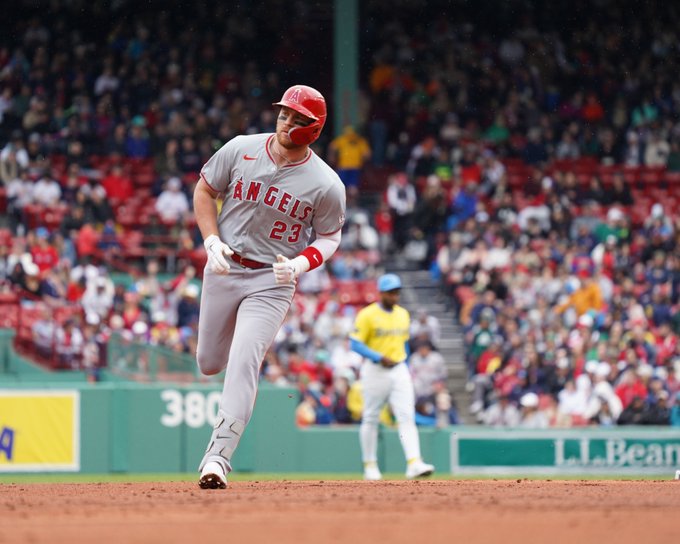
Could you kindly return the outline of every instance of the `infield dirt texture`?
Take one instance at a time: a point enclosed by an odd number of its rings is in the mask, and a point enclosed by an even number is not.
[[[547,481],[524,480],[355,482],[349,481],[231,482],[227,490],[203,491],[194,483],[0,484],[0,544],[29,543],[74,544],[79,543],[221,543],[387,543],[391,544],[496,542],[511,543],[613,543],[677,542],[680,535],[680,481]]]

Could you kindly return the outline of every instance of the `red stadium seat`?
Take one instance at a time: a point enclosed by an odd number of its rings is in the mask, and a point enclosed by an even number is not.
[[[365,280],[360,282],[360,289],[362,293],[364,303],[367,304],[377,301],[379,298],[379,294],[375,280]]]
[[[640,174],[640,168],[632,166],[624,166],[623,173],[626,183],[630,184],[634,184],[638,182]]]
[[[680,189],[680,172],[670,172],[666,171],[664,175],[664,180],[668,183],[669,187],[672,187],[676,189]]]
[[[10,248],[12,244],[12,237],[13,239],[12,232],[7,228],[0,228],[0,245]]]
[[[657,185],[664,179],[665,175],[665,168],[645,168],[640,170],[640,180],[643,184],[648,185]]]
[[[141,172],[133,173],[132,176],[133,183],[135,187],[143,187],[147,188],[152,186],[156,179],[156,174],[152,171],[150,172]]]
[[[341,304],[358,306],[364,304],[364,296],[360,287],[360,283],[354,280],[339,280],[334,282],[333,289],[338,294],[338,299]]]

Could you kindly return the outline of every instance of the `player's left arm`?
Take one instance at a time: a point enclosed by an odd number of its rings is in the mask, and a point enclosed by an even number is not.
[[[344,187],[338,179],[338,184],[332,185],[322,202],[313,226],[316,233],[316,239],[297,256],[293,259],[289,259],[282,255],[277,255],[277,262],[272,264],[277,284],[293,283],[300,274],[315,269],[332,256],[339,246],[345,218],[345,198]]]

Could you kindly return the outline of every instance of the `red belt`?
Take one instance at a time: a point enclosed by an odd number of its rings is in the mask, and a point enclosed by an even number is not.
[[[259,269],[273,266],[271,264],[263,263],[243,257],[235,253],[231,254],[231,259],[235,262],[247,268],[254,269]]]

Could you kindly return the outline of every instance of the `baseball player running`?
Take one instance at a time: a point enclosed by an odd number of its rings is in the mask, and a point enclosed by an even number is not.
[[[204,272],[198,333],[197,362],[203,374],[212,375],[226,369],[217,421],[200,466],[200,487],[206,489],[225,488],[233,454],[253,412],[261,363],[290,307],[298,275],[321,265],[337,250],[345,217],[345,191],[338,175],[308,147],[319,137],[327,116],[325,99],[316,89],[302,85],[296,85],[286,90],[281,100],[273,105],[280,107],[275,133],[237,136],[223,146],[203,166],[194,194],[194,210],[207,253],[207,262]],[[218,215],[216,201],[220,197],[223,202]],[[312,231],[316,237],[310,245]]]
[[[360,440],[365,480],[382,480],[382,475],[377,463],[378,429],[380,411],[385,403],[389,402],[397,422],[399,435],[407,462],[406,477],[410,479],[428,476],[434,472],[434,465],[422,462],[418,432],[415,422],[415,396],[413,382],[407,365],[410,316],[406,309],[398,305],[402,284],[398,275],[386,274],[379,278],[377,283],[380,299],[360,310],[356,316],[354,330],[351,336],[351,348],[366,358],[360,370],[364,406],[360,428]]]

